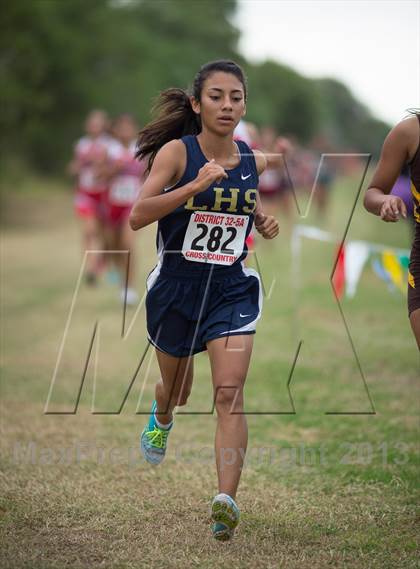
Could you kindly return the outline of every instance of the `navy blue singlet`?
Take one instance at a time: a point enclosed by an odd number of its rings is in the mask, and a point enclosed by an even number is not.
[[[241,157],[239,165],[233,169],[227,170],[228,178],[213,184],[204,191],[192,197],[158,222],[157,243],[160,267],[169,272],[184,274],[200,272],[208,270],[230,272],[238,271],[247,254],[247,247],[245,241],[252,229],[258,184],[258,175],[254,155],[246,143],[242,141],[236,141]],[[188,135],[181,138],[186,147],[187,156],[186,167],[181,179],[172,187],[165,189],[166,193],[183,186],[196,178],[199,170],[208,161],[202,151],[196,136]]]

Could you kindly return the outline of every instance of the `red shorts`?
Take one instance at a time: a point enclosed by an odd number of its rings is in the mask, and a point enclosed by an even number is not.
[[[291,190],[291,186],[286,183],[282,184],[275,189],[271,189],[267,190],[260,186],[258,190],[260,195],[263,200],[268,201],[273,200],[271,201],[277,200],[285,194],[286,194]]]
[[[107,223],[112,226],[116,226],[124,224],[127,221],[132,208],[138,196],[140,189],[138,178],[136,176],[128,175],[120,175],[113,180],[106,195],[106,213],[105,218]]]
[[[278,198],[281,191],[279,187],[275,188],[266,189],[263,187],[259,186],[258,190],[259,194],[263,200],[271,200],[276,199]]]
[[[253,251],[255,242],[255,239],[253,231],[251,231],[251,232],[247,238],[246,240],[246,244],[248,248],[249,251]]]
[[[75,201],[75,209],[78,216],[84,218],[89,217],[102,218],[104,211],[104,200],[106,191],[90,192],[79,188],[76,192]]]
[[[131,205],[127,206],[123,206],[115,205],[107,203],[106,208],[106,212],[105,219],[108,224],[114,226],[122,225],[127,221],[131,211],[132,207]]]

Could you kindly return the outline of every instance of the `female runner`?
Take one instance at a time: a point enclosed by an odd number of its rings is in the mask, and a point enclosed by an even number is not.
[[[233,131],[245,112],[247,91],[244,73],[234,62],[223,60],[205,64],[195,77],[191,98],[182,89],[169,89],[160,95],[157,118],[139,133],[138,158],[148,156],[150,173],[130,216],[131,227],[136,230],[159,220],[157,239],[159,262],[148,278],[146,306],[149,341],[155,346],[162,379],[157,384],[149,422],[141,434],[141,451],[152,465],[161,462],[165,454],[168,435],[173,424],[173,408],[185,404],[193,384],[193,355],[207,349],[210,360],[217,418],[215,445],[219,492],[212,501],[213,536],[223,541],[231,538],[239,520],[239,511],[235,499],[247,444],[247,421],[244,413],[243,389],[248,369],[257,321],[261,315],[262,292],[258,274],[252,269],[245,268],[242,263],[247,254],[245,242],[255,219],[256,229],[268,240],[279,234],[278,221],[262,213],[257,190],[258,176],[265,168],[265,157],[259,152],[250,150],[246,143],[233,141]],[[223,463],[225,449],[229,449],[236,460]]]
[[[408,278],[408,312],[411,325],[420,351],[420,110],[416,110],[413,115],[397,124],[390,132],[384,142],[380,159],[372,180],[365,195],[364,204],[368,211],[379,216],[386,222],[399,222],[400,216],[407,217],[407,209],[401,197],[389,194],[405,164],[410,167],[411,188],[414,205],[415,233],[411,251]]]
[[[290,142],[286,138],[278,136],[276,131],[272,126],[267,126],[261,129],[261,150],[265,153],[267,161],[267,167],[263,173],[260,180],[259,193],[261,197],[262,204],[266,212],[275,215],[280,211],[284,212],[285,216],[290,215],[292,205],[291,200],[292,196],[286,170],[286,161],[292,149]]]
[[[106,231],[109,250],[118,251],[129,251],[129,260],[127,273],[127,257],[117,252],[114,257],[115,264],[119,272],[120,282],[128,285],[121,290],[121,301],[132,306],[138,304],[138,295],[134,287],[135,264],[134,253],[134,234],[128,223],[129,214],[140,192],[142,178],[144,171],[144,164],[135,159],[136,144],[135,139],[138,129],[135,118],[128,114],[123,114],[116,118],[113,127],[113,133],[116,139],[109,147],[108,154],[108,167],[109,185],[106,202]]]
[[[72,175],[77,176],[77,185],[75,199],[75,211],[81,221],[82,231],[82,252],[89,250],[102,250],[104,246],[103,223],[103,213],[107,187],[104,176],[107,158],[107,154],[110,138],[106,133],[108,122],[107,114],[101,110],[95,110],[90,112],[85,122],[86,135],[81,138],[75,146],[73,159],[69,166],[69,170]],[[86,281],[88,285],[95,285],[103,260],[96,256],[87,256]]]

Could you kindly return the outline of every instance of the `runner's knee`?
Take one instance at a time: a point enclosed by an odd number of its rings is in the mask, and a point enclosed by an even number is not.
[[[218,386],[215,391],[215,405],[218,415],[222,414],[224,415],[229,413],[242,411],[243,407],[243,386],[232,382],[230,385],[227,383]]]

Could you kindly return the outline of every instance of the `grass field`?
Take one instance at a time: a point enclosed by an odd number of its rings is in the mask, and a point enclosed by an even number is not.
[[[209,503],[217,489],[213,453],[215,421],[207,355],[196,356],[195,381],[190,401],[181,411],[201,413],[177,415],[166,461],[155,470],[144,462],[138,451],[138,438],[152,400],[154,383],[158,378],[157,362],[145,339],[144,310],[129,309],[125,322],[131,333],[121,341],[122,312],[116,287],[103,281],[96,290],[80,288],[51,395],[47,415],[44,410],[80,269],[79,232],[73,215],[71,193],[58,184],[33,180],[29,185],[2,197],[2,313],[3,319],[1,405],[2,442],[1,545],[0,566],[7,568],[173,568],[200,567],[318,569],[326,567],[396,569],[418,567],[419,397],[419,359],[406,314],[406,300],[400,292],[390,293],[368,265],[364,270],[356,298],[341,303],[366,383],[361,375],[329,283],[334,246],[305,240],[299,282],[291,280],[290,223],[284,223],[276,243],[257,243],[258,262],[267,292],[271,288],[255,338],[254,353],[245,392],[249,429],[248,458],[237,497],[243,518],[232,543],[215,543],[209,531]],[[386,224],[368,215],[358,203],[347,237],[409,248],[409,229],[401,224]],[[354,179],[338,181],[324,227],[342,237],[357,189]],[[138,286],[142,293],[145,278],[155,263],[154,227],[138,233]],[[92,356],[77,411],[73,413],[95,321],[99,331],[92,353],[97,359],[96,383]],[[142,365],[120,414],[119,408],[140,360]],[[291,369],[299,341],[303,341],[289,386]],[[301,223],[321,225],[312,213]]]

